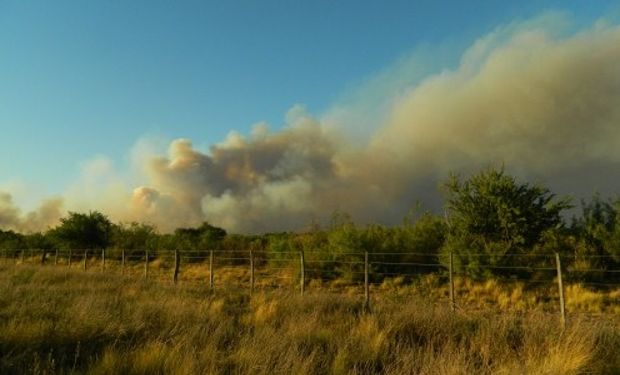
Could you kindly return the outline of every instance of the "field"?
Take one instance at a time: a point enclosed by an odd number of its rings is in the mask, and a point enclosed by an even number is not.
[[[246,284],[237,281],[247,277],[247,271],[230,270],[221,276],[220,285],[212,292],[206,283],[156,281],[95,270],[85,272],[77,267],[0,264],[0,373],[61,374],[65,373],[136,374],[168,373],[259,374],[366,374],[375,373],[398,374],[414,373],[427,374],[551,374],[618,373],[620,369],[620,329],[615,292],[591,292],[577,286],[568,286],[566,295],[569,320],[565,330],[560,327],[555,299],[538,299],[524,287],[506,285],[491,280],[480,284],[458,279],[460,305],[456,311],[451,311],[444,284],[430,276],[409,284],[397,279],[387,280],[371,289],[371,309],[364,309],[363,293],[357,285],[310,282],[303,297],[294,286],[275,288],[260,283],[251,295]],[[201,273],[200,269],[185,269],[186,274]]]

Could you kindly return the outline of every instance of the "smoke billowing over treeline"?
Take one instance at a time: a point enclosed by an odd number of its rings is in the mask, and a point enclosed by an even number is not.
[[[620,171],[620,26],[599,22],[588,28],[572,32],[561,31],[558,16],[544,16],[538,19],[501,27],[477,40],[463,53],[458,66],[431,75],[411,86],[390,95],[394,98],[370,135],[364,141],[348,136],[356,127],[355,123],[333,124],[329,115],[315,116],[296,106],[289,112],[283,129],[271,132],[265,124],[257,125],[249,136],[234,133],[205,152],[194,147],[189,139],[178,139],[170,142],[168,153],[135,152],[136,176],[129,181],[119,176],[105,159],[86,165],[84,181],[78,181],[62,198],[47,201],[31,213],[20,212],[7,193],[0,195],[0,227],[28,232],[55,225],[67,210],[101,210],[116,220],[149,222],[166,231],[207,221],[232,232],[258,232],[301,229],[312,221],[324,222],[336,210],[350,213],[359,222],[399,223],[417,200],[430,209],[440,208],[441,200],[437,185],[452,171],[467,174],[489,165],[505,165],[510,172],[527,179],[543,182],[559,193],[582,197],[597,191],[614,195]],[[338,110],[356,111],[355,107]]]

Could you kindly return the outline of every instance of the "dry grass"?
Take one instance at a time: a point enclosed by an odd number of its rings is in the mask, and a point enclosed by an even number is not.
[[[375,288],[372,312],[365,312],[359,296],[350,289],[337,289],[315,282],[303,298],[291,289],[261,289],[252,296],[234,283],[210,293],[204,285],[145,282],[138,279],[55,267],[0,266],[0,373],[40,373],[151,374],[155,373],[204,374],[409,374],[551,374],[618,373],[620,369],[620,330],[616,319],[572,319],[564,333],[560,330],[557,316],[540,309],[523,309],[517,304],[528,291],[502,290],[499,284],[469,285],[479,298],[507,298],[502,314],[496,309],[463,310],[453,314],[431,294],[430,298],[421,297],[428,291],[441,295],[433,280],[425,280],[410,288],[397,279]],[[587,293],[575,289],[567,291],[570,300],[577,301]]]

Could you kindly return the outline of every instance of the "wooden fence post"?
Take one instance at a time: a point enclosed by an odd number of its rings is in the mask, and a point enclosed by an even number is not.
[[[559,292],[560,303],[561,323],[563,330],[566,326],[566,316],[565,307],[564,292],[562,278],[561,263],[560,256],[558,252],[556,252],[555,255],[557,271],[557,276]]]
[[[255,279],[254,268],[255,268],[254,261],[253,251],[251,249],[250,251],[250,294],[253,294],[254,288]]]
[[[304,252],[300,250],[300,289],[301,295],[303,295],[305,290],[305,267]]]
[[[214,271],[213,273],[214,265],[214,254],[213,250],[210,251],[209,260],[209,286],[212,291],[214,288]]]
[[[101,266],[102,268],[102,272],[105,272],[106,261],[105,250],[106,249],[102,248],[101,253],[101,258],[102,262]]]
[[[21,256],[20,254],[21,259],[21,263],[24,264],[25,260],[25,251],[23,248],[21,251]]]
[[[148,279],[149,267],[149,253],[148,249],[146,250],[145,251],[145,255],[144,260],[145,258],[144,269],[144,279],[146,280]]]
[[[174,254],[175,255],[174,264],[173,283],[176,284],[178,280],[178,277],[180,265],[180,255],[179,251],[175,249]]]
[[[68,260],[68,265],[69,269],[71,267],[72,257],[72,251],[73,250],[69,249]]]
[[[449,254],[449,289],[450,303],[451,311],[455,312],[456,305],[455,300],[454,279],[454,269],[453,258],[453,254],[452,250]]]
[[[87,269],[87,262],[88,250],[84,250],[83,266],[83,270],[86,271]]]
[[[46,261],[47,251],[44,249],[40,250],[42,251],[41,260],[41,265],[44,265]]]
[[[364,256],[364,297],[365,295],[364,303],[364,307],[368,312],[370,309],[370,304],[369,283],[369,270],[368,251],[365,251]]]
[[[55,250],[54,261],[54,262],[55,267],[58,263],[58,257],[59,253],[58,249]]]
[[[125,251],[124,247],[121,251],[121,275],[124,275],[125,267]]]

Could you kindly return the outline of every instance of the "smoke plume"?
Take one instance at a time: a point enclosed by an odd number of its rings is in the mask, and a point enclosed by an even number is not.
[[[171,141],[167,155],[140,156],[140,184],[133,185],[113,179],[114,188],[98,194],[106,199],[88,199],[91,209],[101,209],[119,220],[137,220],[151,222],[165,230],[184,225],[192,225],[205,220],[234,232],[252,232],[299,229],[313,220],[324,221],[335,210],[345,211],[361,221],[399,222],[418,199],[431,208],[439,205],[438,183],[451,171],[466,174],[489,165],[505,165],[509,172],[546,184],[559,193],[586,197],[594,192],[613,193],[620,174],[620,27],[599,22],[590,28],[569,34],[558,32],[541,20],[500,28],[478,40],[465,51],[457,67],[431,75],[395,95],[370,136],[363,141],[347,136],[347,127],[354,128],[356,124],[332,124],[295,106],[289,113],[284,129],[272,133],[265,124],[258,124],[248,137],[233,132],[222,142],[205,151],[195,149],[189,139]],[[30,222],[42,224],[59,209],[58,202],[22,219],[8,196],[0,196],[0,226],[35,228]]]
[[[11,195],[7,193],[0,192],[0,230],[12,230],[26,233],[43,230],[56,224],[62,216],[62,199],[58,198],[45,200],[36,210],[23,214],[20,209],[16,206]]]

